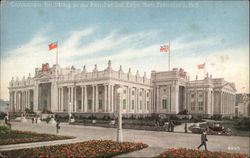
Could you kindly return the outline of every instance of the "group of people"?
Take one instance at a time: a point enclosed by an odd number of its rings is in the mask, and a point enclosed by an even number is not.
[[[172,120],[170,120],[169,123],[166,123],[165,126],[168,132],[174,132],[174,124]]]
[[[39,120],[38,116],[34,117],[36,118],[32,117],[32,125],[35,121],[36,125],[38,122],[38,118]]]

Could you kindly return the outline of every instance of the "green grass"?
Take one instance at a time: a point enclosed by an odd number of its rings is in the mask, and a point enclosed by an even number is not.
[[[16,144],[21,143],[35,142],[46,141],[57,140],[66,139],[70,139],[75,137],[71,137],[58,135],[45,134],[33,132],[27,131],[11,130],[11,129],[5,126],[0,126],[0,145]]]

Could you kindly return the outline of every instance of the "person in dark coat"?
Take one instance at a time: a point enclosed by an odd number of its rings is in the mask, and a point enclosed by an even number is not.
[[[174,132],[174,124],[172,120],[170,122],[170,126],[171,132]]]
[[[208,141],[207,136],[207,134],[205,130],[201,135],[201,143],[198,147],[198,149],[202,146],[204,145],[206,152],[207,150],[207,146],[206,141]]]
[[[56,122],[56,133],[59,133],[60,125],[60,121],[58,119]]]
[[[188,132],[187,127],[187,123],[185,123],[185,128],[184,126],[185,132],[186,134]]]

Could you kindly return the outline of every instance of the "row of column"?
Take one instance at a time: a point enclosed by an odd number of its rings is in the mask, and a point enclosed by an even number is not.
[[[116,91],[117,87],[113,84],[103,84],[101,85],[92,85],[72,86],[62,87],[58,88],[58,111],[64,111],[65,105],[68,106],[68,111],[75,112],[114,112],[118,110],[118,109],[114,103],[118,103],[116,98],[114,97],[117,97]],[[140,89],[142,88],[138,88],[127,86],[123,86],[124,90],[126,90],[126,94],[122,94],[122,100],[126,99],[126,109],[123,109],[123,100],[121,105],[124,112],[134,112],[136,113],[152,111],[150,109],[151,106],[150,103],[150,97],[151,93],[145,89],[143,89],[142,94],[142,96],[140,96]],[[80,108],[78,108],[79,104],[77,104],[77,100],[79,100],[79,94],[80,94],[80,99],[81,101]],[[99,90],[102,89],[101,91],[103,92],[102,97],[99,97]],[[102,102],[101,104],[102,106],[103,107],[99,107],[99,98]],[[64,94],[68,95],[66,101],[64,98]],[[132,100],[134,104],[133,110],[132,107]],[[76,93],[78,92],[80,88],[81,93],[80,93]],[[71,103],[70,110],[69,107],[69,103]],[[142,108],[140,111],[140,104],[141,104]],[[134,95],[132,95],[132,91],[134,91]],[[148,98],[147,96],[147,91],[149,94]],[[66,89],[68,93],[65,93]],[[141,103],[139,102],[142,101]]]
[[[111,84],[103,84],[102,86],[98,85],[90,85],[74,86],[62,87],[58,88],[58,111],[63,111],[64,109],[63,105],[69,104],[67,105],[68,107],[68,111],[75,112],[113,112],[114,110],[114,93],[115,85]],[[80,111],[77,110],[77,87],[81,89],[81,95],[80,99],[81,101]],[[100,86],[104,88],[103,92],[104,92],[102,99],[101,99],[103,102],[102,106],[104,107],[99,108],[99,90]],[[68,94],[67,98],[68,98],[67,102],[65,103],[64,97],[66,87],[68,90]],[[88,96],[88,89],[91,88],[92,90],[92,95]],[[89,108],[90,103],[91,103],[91,109]],[[91,102],[89,102],[87,101],[91,100]],[[71,104],[70,108],[69,105],[70,104]]]
[[[10,111],[15,112],[20,112],[18,111],[24,112],[26,108],[30,108],[30,90],[24,90],[20,91],[19,90],[15,91],[10,91]]]
[[[235,95],[225,92],[221,92],[221,110],[220,108],[221,114],[234,114],[234,109],[235,99]]]

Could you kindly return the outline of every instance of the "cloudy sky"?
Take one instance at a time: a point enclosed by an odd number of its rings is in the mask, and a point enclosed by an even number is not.
[[[145,71],[149,78],[151,70],[164,71],[168,70],[168,54],[159,51],[160,46],[170,42],[171,58],[171,67],[183,68],[187,72],[191,79],[195,79],[197,73],[199,79],[203,79],[204,75],[204,70],[198,70],[197,65],[206,63],[206,71],[214,76],[212,78],[219,78],[223,77],[230,82],[235,82],[238,92],[249,92],[249,6],[247,1],[226,2],[217,2],[213,1],[205,2],[153,2],[149,1],[141,2],[117,2],[113,1],[101,2],[96,1],[78,2],[59,1],[53,2],[48,1],[44,2],[34,1],[23,2],[11,1],[6,1],[2,4],[1,13],[1,94],[0,98],[8,100],[8,84],[12,76],[22,78],[30,73],[33,77],[36,66],[40,68],[42,64],[47,62],[51,65],[55,64],[55,51],[48,51],[48,44],[54,41],[58,41],[59,45],[59,62],[60,66],[64,67],[73,65],[77,68],[81,69],[85,64],[88,71],[93,71],[94,64],[98,64],[99,71],[106,68],[108,60],[112,60],[112,66],[117,71],[121,64],[126,73],[130,67],[134,74],[138,69],[141,76]]]

